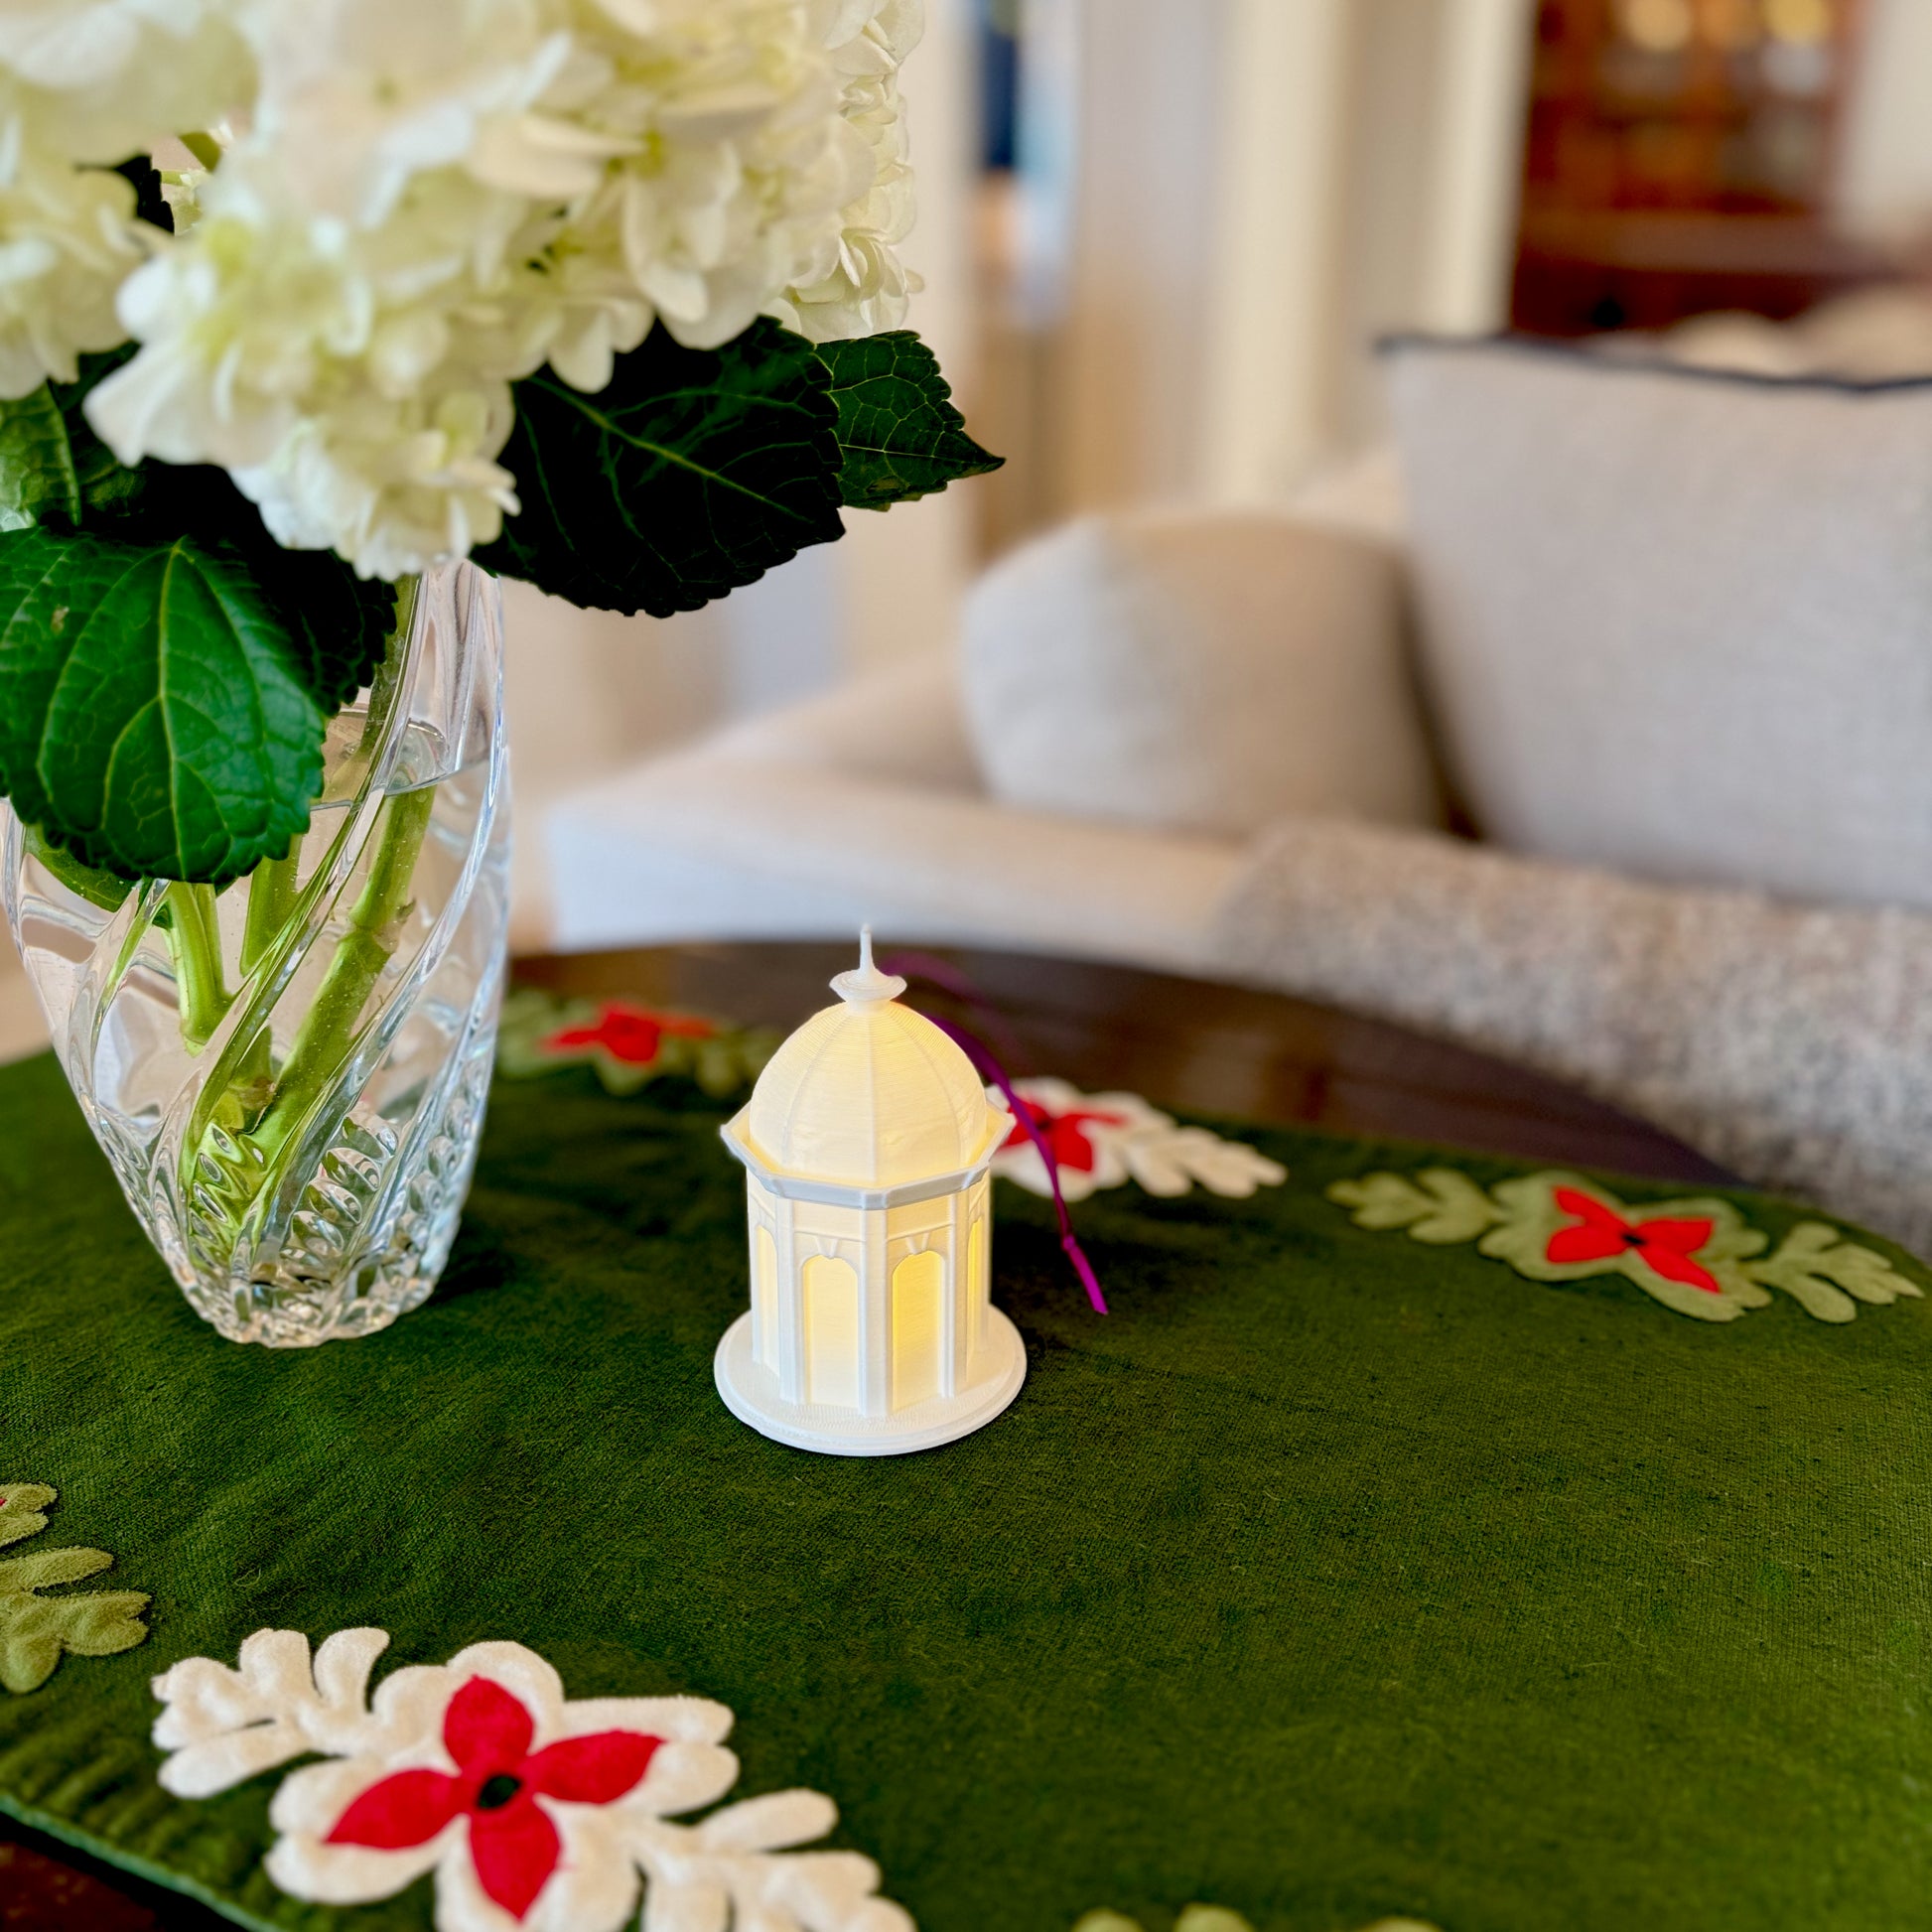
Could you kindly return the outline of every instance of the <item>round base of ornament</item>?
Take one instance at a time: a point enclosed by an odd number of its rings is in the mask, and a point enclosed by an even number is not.
[[[986,1346],[974,1356],[982,1377],[953,1398],[935,1397],[884,1417],[869,1418],[833,1405],[785,1402],[779,1395],[776,1373],[753,1361],[753,1315],[743,1314],[721,1340],[714,1359],[715,1383],[729,1411],[771,1441],[827,1455],[870,1456],[906,1453],[942,1446],[976,1431],[1004,1411],[1016,1397],[1027,1375],[1025,1347],[1017,1328],[998,1309],[988,1309]]]

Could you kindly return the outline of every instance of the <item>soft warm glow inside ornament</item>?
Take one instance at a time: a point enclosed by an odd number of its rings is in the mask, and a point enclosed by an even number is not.
[[[993,1108],[966,1053],[928,1020],[897,1002],[905,983],[875,968],[868,927],[858,968],[832,980],[841,1002],[819,1013],[787,1039],[761,1073],[749,1104],[722,1132],[747,1171],[753,1307],[726,1334],[715,1356],[716,1385],[732,1413],[775,1441],[826,1453],[869,1455],[911,1451],[956,1440],[990,1421],[1014,1399],[1025,1377],[1025,1348],[1011,1321],[990,1304],[991,1225],[989,1166],[1012,1123]]]

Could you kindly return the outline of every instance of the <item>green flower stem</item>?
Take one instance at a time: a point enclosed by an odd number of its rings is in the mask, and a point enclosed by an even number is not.
[[[284,858],[263,860],[251,874],[241,951],[240,970],[244,979],[250,976],[293,912],[297,897],[298,874],[303,841],[299,834]]]
[[[263,860],[250,877],[240,956],[240,973],[244,980],[252,977],[293,913],[298,897],[298,876],[303,840],[299,835],[283,858]],[[256,1117],[268,1103],[273,1087],[272,1030],[264,1024],[245,1046],[230,1082],[230,1104],[216,1111],[231,1127]]]
[[[398,942],[412,878],[433,807],[433,787],[385,800],[368,872],[345,932],[277,1076],[270,1026],[264,1023],[235,1056],[221,1092],[205,1095],[188,1167],[207,1159],[206,1135],[213,1125],[248,1141],[258,1155],[244,1191],[228,1202],[229,1218],[238,1236],[249,1203],[279,1186],[297,1130],[351,1051],[362,1009]],[[261,973],[273,962],[321,882],[305,893],[299,880],[304,835],[297,835],[284,856],[262,861],[251,875],[240,954],[244,978]],[[418,585],[408,577],[397,585],[396,621],[371,687],[359,753],[377,757],[393,728],[407,680],[408,649]]]
[[[223,978],[218,919],[214,890],[208,885],[174,883],[164,898],[171,917],[167,931],[175,967],[184,1042],[194,1051],[206,1045],[233,1003]]]
[[[323,983],[297,1035],[283,1068],[274,1099],[252,1137],[271,1165],[350,1050],[356,1027],[372,988],[395,952],[418,858],[434,807],[436,786],[430,785],[390,797],[383,807],[384,823],[370,869]]]
[[[395,621],[386,649],[371,684],[358,751],[365,754],[373,753],[391,723],[393,710],[404,687],[404,676],[408,658],[408,646],[422,580],[413,574],[396,580]]]

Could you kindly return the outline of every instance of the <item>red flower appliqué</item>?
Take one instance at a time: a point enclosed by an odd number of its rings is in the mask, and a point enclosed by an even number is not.
[[[394,1851],[424,1845],[460,1816],[468,1819],[470,1853],[482,1889],[501,1908],[521,1921],[557,1865],[561,1852],[558,1831],[539,1798],[592,1806],[614,1803],[638,1786],[662,1740],[642,1733],[611,1730],[561,1740],[531,1753],[535,1722],[520,1701],[493,1681],[480,1677],[469,1679],[452,1698],[444,1715],[443,1744],[459,1770],[453,1775],[426,1768],[398,1772],[370,1786],[351,1803],[324,1842]]]
[[[1631,1223],[1590,1196],[1575,1188],[1559,1187],[1554,1192],[1555,1204],[1575,1220],[1550,1238],[1545,1257],[1555,1265],[1614,1260],[1629,1252],[1662,1278],[1717,1296],[1724,1291],[1715,1277],[1692,1257],[1713,1237],[1714,1223],[1709,1219],[1652,1219]]]
[[[657,1060],[665,1036],[699,1039],[714,1037],[718,1030],[708,1022],[688,1016],[663,1013],[620,1001],[604,1002],[595,1024],[567,1028],[547,1037],[544,1048],[559,1054],[601,1050],[624,1065],[647,1067]]]
[[[1020,1102],[1051,1150],[1058,1167],[1084,1173],[1093,1172],[1097,1153],[1085,1129],[1089,1124],[1120,1129],[1132,1124],[1120,1114],[1094,1109],[1073,1109],[1057,1114],[1037,1102],[1023,1097]],[[1032,1146],[1034,1140],[1017,1120],[1001,1151]]]

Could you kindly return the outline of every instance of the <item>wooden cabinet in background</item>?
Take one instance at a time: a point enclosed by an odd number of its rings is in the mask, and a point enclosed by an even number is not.
[[[1538,13],[1511,323],[1530,333],[1570,337],[1617,327],[1658,328],[1713,309],[1744,309],[1783,320],[1833,293],[1886,273],[1882,257],[1833,231],[1827,213],[1860,26],[1861,0],[1544,0]]]

